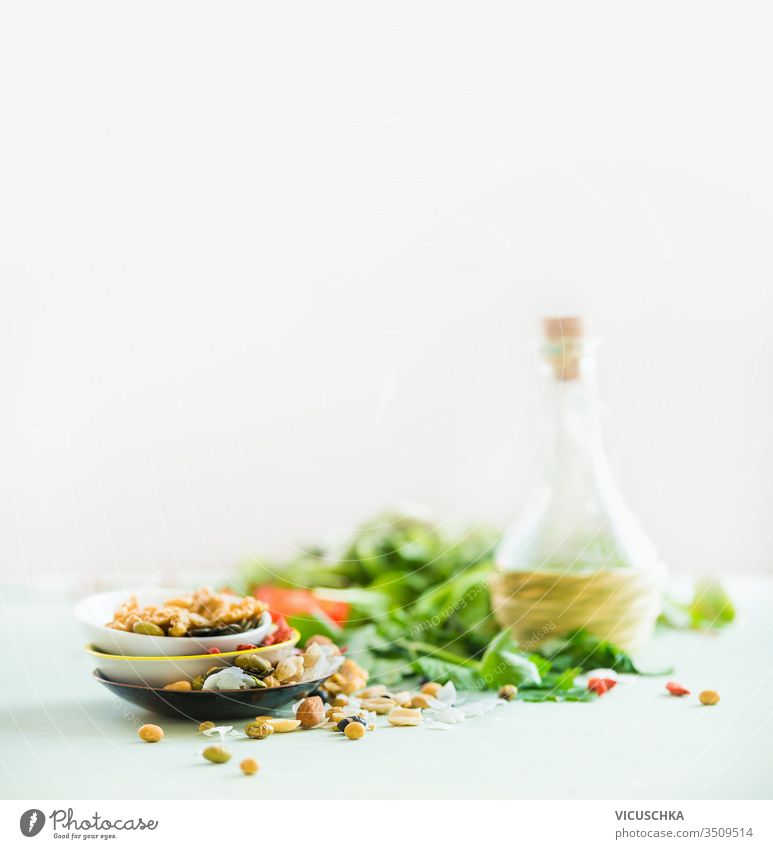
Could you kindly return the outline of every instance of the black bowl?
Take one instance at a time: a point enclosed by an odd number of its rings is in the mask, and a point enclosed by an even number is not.
[[[195,691],[173,691],[132,684],[119,683],[104,677],[95,671],[94,676],[98,682],[122,699],[154,713],[180,717],[196,721],[247,718],[265,714],[270,715],[314,692],[325,679],[262,689],[218,691],[203,690]]]

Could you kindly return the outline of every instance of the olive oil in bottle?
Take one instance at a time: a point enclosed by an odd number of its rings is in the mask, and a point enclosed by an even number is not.
[[[551,318],[544,321],[543,371],[547,386],[548,409],[546,418],[548,454],[543,481],[523,514],[504,536],[496,555],[497,571],[491,581],[492,599],[496,617],[525,647],[582,628],[631,652],[641,648],[649,638],[661,606],[666,569],[647,535],[625,502],[613,478],[603,445],[592,341],[585,338],[579,318]]]

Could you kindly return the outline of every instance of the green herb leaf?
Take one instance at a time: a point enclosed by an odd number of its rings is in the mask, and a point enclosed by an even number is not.
[[[504,630],[495,636],[486,649],[481,660],[480,674],[489,688],[498,688],[506,684],[513,684],[519,687],[539,686],[541,682],[541,677],[536,665],[525,655],[519,652],[517,644],[508,630]]]
[[[682,630],[691,628],[701,630],[721,629],[735,620],[736,612],[733,604],[727,593],[718,581],[711,579],[699,579],[695,585],[692,599],[686,604],[670,596],[666,597],[658,623]]]
[[[707,579],[697,582],[693,599],[689,608],[693,628],[721,628],[735,620],[735,609],[728,595],[720,583]]]
[[[457,688],[464,690],[477,690],[486,689],[486,685],[477,669],[458,665],[427,655],[415,659],[412,664],[414,671],[422,677],[431,681],[442,682],[452,681]]]
[[[595,694],[582,687],[574,687],[570,688],[536,688],[520,690],[515,698],[518,700],[528,702],[588,702],[598,698]]]
[[[629,655],[607,641],[590,634],[584,629],[579,629],[565,638],[560,638],[546,642],[539,650],[539,654],[551,661],[553,671],[560,672],[573,667],[578,671],[600,668],[609,668],[621,673],[637,673],[638,669]]]

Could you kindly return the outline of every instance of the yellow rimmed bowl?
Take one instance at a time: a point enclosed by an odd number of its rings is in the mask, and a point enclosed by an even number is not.
[[[248,650],[178,656],[174,657],[144,656],[130,656],[101,652],[91,644],[84,647],[91,659],[93,667],[100,677],[113,682],[157,688],[182,680],[189,681],[214,666],[230,667],[240,654],[257,654],[273,664],[292,654],[300,638],[300,633],[294,628],[290,639],[277,644]]]

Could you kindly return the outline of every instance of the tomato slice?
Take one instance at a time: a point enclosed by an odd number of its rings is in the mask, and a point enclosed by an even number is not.
[[[342,626],[348,617],[349,609],[349,603],[320,598],[315,595],[312,591],[303,589],[284,588],[266,584],[258,586],[254,591],[255,597],[265,602],[268,606],[272,613],[282,616],[300,616],[311,614],[323,614],[337,625]]]

